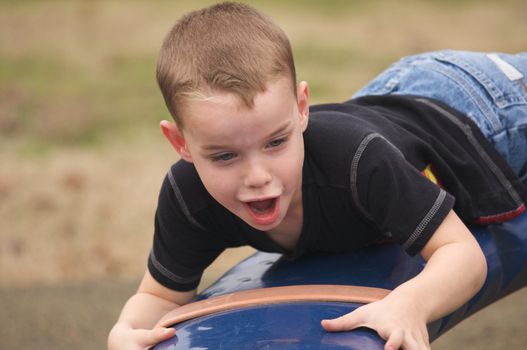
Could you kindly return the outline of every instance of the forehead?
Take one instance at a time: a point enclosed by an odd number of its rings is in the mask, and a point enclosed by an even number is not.
[[[229,89],[216,88],[213,86],[206,85],[194,90],[188,92],[181,95],[178,102],[179,118],[186,122],[197,108],[208,103],[214,103],[223,104],[228,103],[234,105],[238,104],[238,109],[243,107],[252,108],[257,100],[261,100],[267,98],[274,99],[283,98],[288,99],[293,96],[296,100],[296,85],[291,80],[289,76],[278,76],[265,83],[265,92],[259,92],[250,89],[238,89],[234,86]],[[277,92],[279,96],[275,96],[273,92]]]
[[[185,121],[184,134],[189,135],[203,143],[207,141],[216,141],[223,138],[230,138],[253,137],[258,133],[272,132],[278,127],[284,124],[293,117],[296,109],[296,98],[287,80],[283,79],[273,83],[269,83],[265,91],[256,95],[254,99],[254,106],[248,107],[236,94],[220,92],[199,100],[189,100],[185,109]]]

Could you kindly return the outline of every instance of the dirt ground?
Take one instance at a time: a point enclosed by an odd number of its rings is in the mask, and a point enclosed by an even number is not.
[[[157,51],[167,29],[181,14],[214,1],[88,1],[78,0],[22,1],[0,0],[0,349],[104,349],[106,335],[128,296],[132,294],[144,270],[152,238],[152,225],[159,185],[167,169],[176,159],[158,129],[159,120],[169,118],[154,79]],[[299,77],[310,82],[312,103],[342,101],[393,60],[408,54],[446,48],[472,50],[516,52],[527,49],[527,4],[524,0],[394,1],[387,0],[267,1],[247,1],[271,15],[291,37]],[[522,290],[481,312],[447,334],[434,344],[433,349],[521,349],[527,342],[527,290]],[[251,250],[232,250],[206,272],[205,286]]]

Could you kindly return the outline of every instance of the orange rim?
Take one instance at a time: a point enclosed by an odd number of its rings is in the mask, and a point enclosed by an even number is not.
[[[262,288],[236,292],[195,302],[181,306],[168,313],[158,322],[157,326],[166,327],[170,327],[174,325],[191,319],[224,311],[243,308],[260,305],[309,301],[320,301],[364,303],[370,303],[381,299],[391,292],[390,290],[379,288],[355,286],[331,285],[301,285],[297,286],[291,286]]]

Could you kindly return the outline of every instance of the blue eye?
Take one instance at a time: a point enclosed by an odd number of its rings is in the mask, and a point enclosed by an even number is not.
[[[233,153],[226,153],[222,154],[211,157],[212,161],[217,161],[224,162],[232,160],[235,156],[235,154]]]
[[[283,144],[288,139],[284,138],[279,138],[281,139],[272,140],[274,141],[269,142],[267,146],[272,148],[277,147]]]

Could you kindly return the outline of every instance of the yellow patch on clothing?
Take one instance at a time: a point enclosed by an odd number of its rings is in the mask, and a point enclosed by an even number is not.
[[[423,175],[427,178],[433,183],[439,186],[440,186],[439,182],[437,178],[433,172],[431,168],[431,167],[430,163],[422,172]]]

